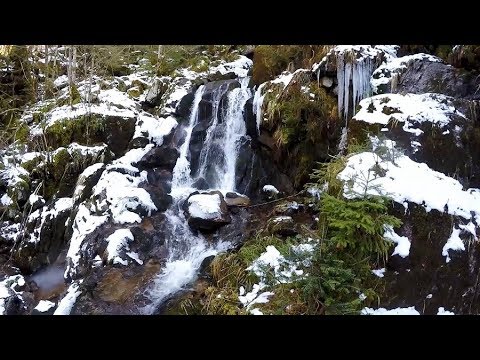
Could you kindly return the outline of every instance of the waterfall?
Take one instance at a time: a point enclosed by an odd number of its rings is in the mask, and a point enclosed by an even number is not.
[[[196,190],[193,186],[193,180],[190,167],[191,155],[189,151],[193,128],[199,123],[199,108],[204,92],[203,85],[196,92],[190,115],[186,138],[180,149],[180,155],[174,168],[171,194],[173,198],[173,203],[165,213],[165,244],[168,254],[165,264],[161,273],[156,277],[146,295],[152,302],[141,311],[149,315],[157,310],[161,304],[171,296],[193,282],[196,278],[200,265],[205,258],[227,250],[232,245],[224,240],[213,244],[208,242],[201,233],[194,233],[190,228],[182,208],[183,203],[190,193]],[[205,177],[210,179],[210,188],[220,189],[223,193],[235,190],[235,168],[239,150],[246,132],[246,127],[243,115],[243,110],[247,101],[251,96],[251,91],[247,88],[248,78],[239,79],[241,86],[229,91],[226,96],[226,107],[222,105],[222,99],[229,88],[223,84],[214,90],[212,97],[212,119],[204,119],[210,123],[199,158],[198,177]]]
[[[189,119],[189,123],[186,130],[187,132],[184,143],[182,145],[179,150],[180,154],[173,171],[172,188],[176,190],[190,187],[192,181],[190,172],[189,148],[192,132],[192,131],[198,120],[199,105],[204,92],[204,87],[202,84],[196,91]],[[172,191],[172,197],[178,195]]]

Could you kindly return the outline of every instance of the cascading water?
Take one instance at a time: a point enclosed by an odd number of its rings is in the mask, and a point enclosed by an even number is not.
[[[199,105],[204,92],[204,87],[202,84],[196,91],[192,107],[188,126],[186,130],[187,132],[184,143],[182,145],[179,150],[180,154],[173,171],[172,188],[172,197],[176,195],[173,190],[182,189],[190,186],[192,181],[190,173],[190,162],[188,158],[189,146],[193,128],[196,124],[198,120]]]
[[[182,204],[189,194],[196,190],[192,185],[194,180],[191,175],[189,147],[193,129],[199,120],[199,106],[204,94],[203,85],[196,92],[190,115],[186,138],[180,149],[180,155],[174,168],[171,193],[173,200],[171,207],[165,212],[166,220],[165,227],[166,237],[165,244],[168,252],[168,256],[163,270],[156,278],[147,295],[152,303],[142,310],[148,314],[154,312],[168,297],[181,290],[195,279],[199,268],[203,260],[210,256],[226,250],[232,245],[226,241],[221,241],[210,245],[200,233],[194,235],[188,224],[182,208]],[[212,117],[204,145],[201,152],[198,172],[199,176],[206,176],[208,172],[213,180],[209,187],[218,189],[225,193],[235,189],[235,165],[242,139],[246,133],[246,128],[243,116],[243,110],[246,102],[251,96],[251,91],[247,88],[248,78],[238,79],[242,87],[231,90],[227,95],[227,107],[220,117],[219,106],[220,102],[227,89],[223,86],[218,87],[212,97]]]

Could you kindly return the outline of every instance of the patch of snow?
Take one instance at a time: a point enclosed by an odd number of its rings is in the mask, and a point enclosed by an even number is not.
[[[391,226],[385,226],[385,229],[384,238],[388,239],[397,244],[392,255],[397,255],[397,254],[403,258],[407,257],[409,254],[411,243],[409,239],[407,237],[398,235]]]
[[[451,258],[450,259],[449,254],[448,250],[461,251],[465,251],[465,246],[462,240],[459,236],[462,230],[454,227],[450,236],[443,248],[442,251],[442,255],[446,257],[446,263],[450,262]]]
[[[265,192],[273,193],[274,194],[278,194],[279,192],[276,187],[275,187],[272,185],[266,185],[264,186],[263,186],[262,190]]]
[[[76,268],[80,259],[80,248],[86,236],[94,231],[99,226],[107,222],[109,215],[104,215],[100,216],[94,215],[96,213],[96,209],[90,205],[88,208],[86,204],[83,203],[78,206],[78,211],[73,223],[73,231],[69,246],[69,248],[66,256],[69,261],[65,273],[65,278],[69,273],[73,274],[76,273]]]
[[[120,251],[123,249],[129,250],[128,242],[134,240],[133,235],[129,229],[119,229],[106,238],[108,245],[106,249],[108,256],[108,262],[112,261],[114,265],[115,264],[119,263],[123,265],[128,265],[128,261],[121,258]]]
[[[68,84],[69,80],[67,75],[62,75],[55,79],[53,83],[55,87],[60,88]]]
[[[5,300],[9,297],[15,295],[19,296],[21,299],[22,291],[17,291],[14,289],[18,286],[25,286],[25,281],[23,275],[13,275],[6,278],[2,281],[0,281],[0,315],[3,315],[5,310]]]
[[[290,216],[278,216],[272,219],[273,222],[276,223],[287,221],[293,221],[292,217]]]
[[[98,99],[103,103],[110,105],[116,106],[119,108],[124,108],[132,110],[135,110],[135,102],[125,93],[120,91],[115,88],[106,90],[102,90],[98,95]]]
[[[138,253],[131,251],[130,252],[126,252],[127,257],[128,256],[132,259],[136,261],[139,265],[143,265],[143,262],[139,257]]]
[[[403,130],[414,133],[417,135],[421,134],[421,130],[415,129],[414,124],[422,123],[427,121],[442,126],[447,125],[450,121],[450,116],[455,115],[465,117],[462,113],[458,112],[452,104],[452,98],[440,94],[426,93],[424,94],[388,94],[378,95],[364,99],[359,104],[361,108],[353,118],[353,120],[387,125],[392,118],[404,123]],[[388,108],[389,111],[384,110]],[[389,114],[384,113],[385,111]]]
[[[217,194],[199,194],[191,196],[188,200],[189,205],[188,210],[191,216],[193,217],[205,219],[213,219],[217,218],[221,216],[221,207],[220,209],[221,201],[221,197]]]
[[[79,289],[79,284],[84,280],[80,280],[80,281],[72,283],[69,287],[65,296],[61,300],[58,304],[58,306],[53,315],[69,315],[78,297],[82,293]]]
[[[369,308],[364,308],[361,312],[362,315],[420,315],[420,313],[414,308],[416,307],[410,306],[412,307],[402,308],[397,308],[388,310],[384,308],[375,309]]]
[[[162,146],[164,137],[168,135],[177,127],[178,123],[173,116],[169,116],[165,118],[156,118],[150,115],[144,114],[140,114],[137,120],[135,131],[133,138],[145,136],[151,141],[152,141],[158,146]]]
[[[15,223],[11,224],[5,223],[0,223],[0,233],[3,238],[8,241],[15,241],[22,227],[22,223]]]
[[[40,300],[40,301],[36,307],[34,309],[40,312],[46,312],[52,308],[56,305],[55,303],[47,300]]]
[[[374,92],[377,92],[380,85],[387,84],[391,82],[393,77],[400,75],[404,70],[406,70],[409,63],[416,60],[422,60],[432,62],[443,62],[440,58],[430,55],[422,53],[416,53],[418,54],[404,56],[399,58],[395,57],[387,57],[386,61],[376,69],[373,73],[370,81]]]
[[[456,315],[453,312],[445,310],[444,307],[439,307],[438,310],[437,315]]]
[[[264,315],[259,309],[255,308],[250,310],[250,314],[255,315]]]
[[[382,269],[377,269],[371,270],[373,274],[381,278],[385,277],[384,276],[384,274],[386,270],[385,268],[380,268]]]
[[[32,222],[35,218],[40,217],[40,224],[30,234],[29,242],[36,243],[40,242],[40,234],[43,227],[47,218],[51,219],[56,218],[59,214],[68,210],[72,208],[73,204],[72,198],[63,197],[65,198],[59,198],[54,202],[53,206],[49,210],[50,205],[43,208],[41,212],[37,210],[28,216],[28,221]]]
[[[13,202],[13,201],[6,192],[0,199],[0,203],[5,206],[8,206],[12,204]]]
[[[480,189],[463,189],[461,182],[429,168],[426,164],[414,162],[406,156],[400,154],[396,155],[395,163],[383,158],[372,152],[363,152],[350,157],[344,170],[339,173],[338,178],[344,181],[344,187],[345,197],[354,198],[364,193],[365,189],[365,180],[369,178],[369,186],[367,193],[373,195],[383,195],[403,205],[406,201],[415,203],[423,206],[427,212],[434,209],[470,220],[473,212],[480,223]],[[383,169],[383,173],[379,173],[379,169]]]

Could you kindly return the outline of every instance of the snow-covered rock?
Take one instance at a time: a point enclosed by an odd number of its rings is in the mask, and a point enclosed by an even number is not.
[[[208,193],[199,193],[189,196],[187,200],[187,212],[189,216],[188,221],[189,224],[192,228],[204,230],[212,230],[217,228],[230,222],[230,217],[228,211],[227,205],[221,192],[215,191]]]

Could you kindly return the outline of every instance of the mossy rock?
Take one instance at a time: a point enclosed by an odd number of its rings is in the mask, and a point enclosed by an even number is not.
[[[135,99],[139,97],[142,93],[141,89],[139,87],[135,86],[133,87],[132,87],[127,90],[127,94],[131,97]]]
[[[136,120],[135,118],[125,118],[113,116],[101,116],[92,114],[91,116],[83,116],[73,119],[60,120],[48,127],[45,131],[47,142],[52,148],[57,148],[67,146],[72,143],[76,142],[82,145],[95,145],[104,143],[108,145],[110,150],[117,156],[122,155],[128,147],[128,145],[134,133]]]
[[[463,68],[467,70],[480,70],[480,46],[476,45],[459,45],[449,54],[448,58],[448,62],[454,66],[457,67]]]

